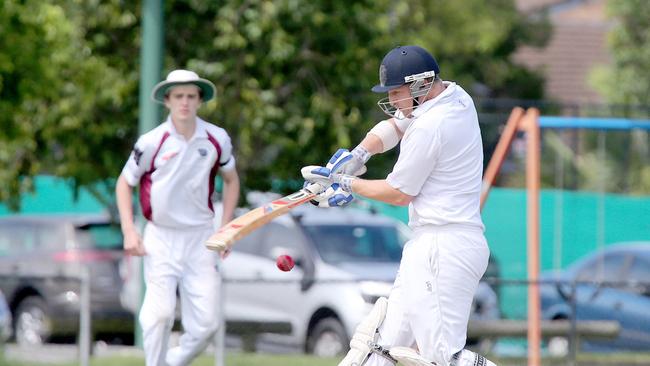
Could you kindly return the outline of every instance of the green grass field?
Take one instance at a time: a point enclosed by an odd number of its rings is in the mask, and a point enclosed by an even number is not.
[[[286,354],[282,355],[276,354],[246,353],[228,353],[225,359],[226,366],[336,366],[341,358],[318,358],[295,354]],[[579,354],[575,366],[633,366],[650,365],[650,353],[614,353],[610,354]],[[144,364],[144,358],[136,356],[104,356],[91,358],[90,366],[140,366]],[[0,366],[42,366],[46,365],[57,366],[69,366],[78,365],[77,361],[66,363],[44,363],[22,362],[0,359]],[[522,366],[527,364],[526,359],[522,358],[511,358],[501,359],[491,358],[498,366]],[[214,356],[205,355],[196,359],[191,365],[196,366],[215,366]],[[565,359],[542,359],[542,366],[562,366],[572,364]]]
[[[239,353],[231,353],[226,355],[225,362],[226,366],[336,366],[341,359],[335,358],[318,358],[307,356],[292,354],[281,355],[249,353],[245,354]],[[140,366],[144,364],[144,360],[142,357],[130,356],[91,357],[90,366]],[[50,363],[16,362],[18,361],[0,359],[0,365],[5,366],[41,366],[45,365],[68,366],[78,365],[78,362],[62,363],[54,364]],[[205,355],[196,359],[192,364],[194,366],[215,366],[215,361],[214,357]]]

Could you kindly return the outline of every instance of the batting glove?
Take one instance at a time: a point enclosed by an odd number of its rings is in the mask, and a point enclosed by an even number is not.
[[[332,171],[328,168],[320,166],[315,166],[306,166],[301,169],[301,174],[306,181],[312,183],[317,183],[324,187],[328,187],[335,183],[339,184],[340,188],[349,193],[352,193],[351,184],[357,177],[343,174],[332,174]]]
[[[364,174],[366,171],[365,163],[370,159],[371,155],[365,148],[360,145],[351,151],[342,148],[336,151],[330,159],[326,167],[326,168],[330,169],[332,174],[342,174],[358,176]]]
[[[314,205],[321,208],[338,207],[346,206],[355,199],[352,194],[341,189],[339,184],[335,183],[328,187],[325,191],[318,195],[313,199],[310,202]],[[308,182],[305,182],[305,186],[309,184]]]

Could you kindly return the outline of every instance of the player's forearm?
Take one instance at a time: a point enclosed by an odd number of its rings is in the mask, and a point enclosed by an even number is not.
[[[222,220],[221,224],[222,226],[232,220],[234,215],[234,211],[238,202],[240,191],[240,183],[238,175],[235,173],[224,176],[223,195],[222,205],[223,209],[222,216]]]
[[[372,155],[373,155],[383,152],[383,144],[380,138],[376,135],[368,133],[359,145],[363,147]]]
[[[123,233],[135,229],[132,198],[133,191],[124,177],[121,174],[116,185],[116,201],[120,219],[121,228]]]
[[[389,185],[385,180],[367,180],[358,178],[351,183],[352,192],[361,196],[395,205],[403,206],[407,205],[412,201],[414,197],[405,194]]]

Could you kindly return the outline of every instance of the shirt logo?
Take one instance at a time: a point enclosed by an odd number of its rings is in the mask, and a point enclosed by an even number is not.
[[[201,148],[199,148],[198,151],[201,157],[203,157],[207,156],[207,149]]]
[[[162,156],[162,160],[165,161],[170,160],[170,159],[178,154],[178,151],[172,151]]]
[[[139,150],[136,146],[133,150],[133,157],[136,164],[137,165],[139,166],[140,160],[143,153],[143,151]]]

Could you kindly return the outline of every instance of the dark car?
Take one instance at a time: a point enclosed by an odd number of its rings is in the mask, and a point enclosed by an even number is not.
[[[20,345],[38,344],[48,341],[54,336],[74,336],[79,331],[80,297],[80,279],[84,268],[88,269],[90,284],[90,305],[92,324],[92,331],[95,335],[115,334],[127,337],[133,334],[134,318],[133,312],[126,309],[121,300],[125,271],[123,267],[122,240],[120,228],[112,224],[108,215],[55,215],[49,216],[10,216],[0,218],[0,289],[5,295],[13,316],[14,337]]]
[[[610,245],[579,260],[562,272],[546,273],[542,274],[541,279],[552,283],[540,286],[542,314],[543,319],[550,320],[571,319],[571,298],[574,281],[575,283],[576,320],[612,320],[620,323],[620,332],[617,338],[612,340],[585,340],[581,343],[582,349],[596,351],[621,350],[650,350],[650,268],[650,242],[630,242]],[[556,355],[566,354],[568,342],[565,338],[552,338],[549,342],[549,351]]]

